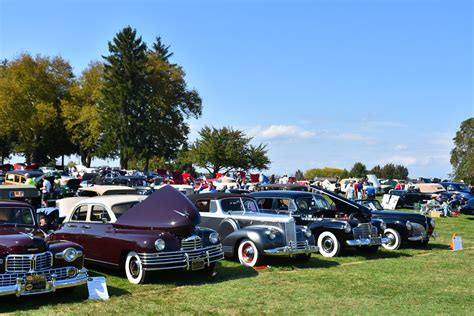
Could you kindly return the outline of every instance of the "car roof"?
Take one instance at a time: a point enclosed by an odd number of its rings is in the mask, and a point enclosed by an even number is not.
[[[24,175],[28,174],[33,177],[38,177],[43,175],[44,174],[42,171],[36,170],[16,170],[12,171],[8,171],[7,173],[12,174]]]
[[[100,196],[83,199],[76,203],[75,207],[76,206],[80,204],[102,204],[110,206],[120,204],[132,202],[138,202],[143,200],[148,196],[140,195],[108,195],[106,196]]]
[[[207,199],[214,200],[228,198],[232,198],[249,197],[249,195],[236,194],[230,193],[226,193],[218,192],[216,193],[208,193],[196,194],[188,196],[189,199],[193,202],[197,201],[198,200]]]
[[[303,191],[280,190],[272,190],[268,191],[264,191],[254,192],[250,194],[250,196],[259,197],[269,197],[292,198],[296,198],[315,195],[314,194],[314,193]]]
[[[31,205],[25,202],[12,200],[0,200],[0,207],[17,207],[21,206],[22,207],[26,207],[33,208]]]
[[[107,191],[115,190],[118,191],[137,191],[135,190],[137,189],[126,186],[110,185],[93,185],[95,186],[79,188],[81,189],[78,190],[87,191],[91,191],[96,192],[101,195],[102,195]]]

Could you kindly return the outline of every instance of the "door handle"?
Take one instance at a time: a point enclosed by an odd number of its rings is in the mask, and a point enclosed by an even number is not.
[[[84,225],[81,227],[88,229],[90,229],[92,227],[88,225]]]
[[[73,228],[78,226],[71,224],[70,224],[66,224],[66,227],[70,227]]]

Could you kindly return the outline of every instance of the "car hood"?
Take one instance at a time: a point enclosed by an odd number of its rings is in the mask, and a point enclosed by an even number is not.
[[[33,230],[25,228],[20,228],[0,228],[0,255],[9,254],[23,254],[43,252],[47,249],[46,243],[44,239],[39,237],[33,236],[29,234]]]
[[[426,221],[426,216],[419,214],[408,212],[389,211],[387,210],[381,210],[379,211],[374,211],[371,213],[375,216],[374,217],[382,219],[386,218],[390,218],[407,220],[413,222],[419,223],[420,224],[424,224]]]
[[[187,197],[171,186],[167,185],[154,192],[143,201],[131,208],[117,219],[118,220],[112,225],[120,227],[131,227],[144,229],[163,230],[178,235],[188,235],[193,231],[195,226],[199,224],[201,220],[199,213],[191,201]]]

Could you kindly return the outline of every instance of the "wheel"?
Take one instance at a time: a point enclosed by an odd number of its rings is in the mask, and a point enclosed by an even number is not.
[[[209,265],[211,266],[206,266],[204,269],[196,271],[197,274],[208,277],[213,277],[218,274],[215,272],[216,263],[214,262]]]
[[[253,241],[246,239],[240,243],[240,244],[238,248],[238,256],[239,260],[242,265],[252,267],[256,266],[259,261],[260,257],[259,251]]]
[[[325,257],[334,257],[338,255],[341,249],[341,244],[333,233],[328,231],[325,231],[319,235],[317,243],[319,248],[320,254],[324,256]]]
[[[399,233],[395,229],[391,228],[388,228],[384,231],[384,235],[390,239],[390,242],[382,244],[383,247],[388,250],[396,250],[400,248],[401,244],[401,237]]]
[[[296,255],[295,259],[296,261],[301,263],[305,263],[309,262],[310,258],[311,258],[311,254],[299,254],[301,255]]]
[[[125,261],[125,270],[128,281],[133,284],[141,284],[145,283],[146,277],[146,273],[143,269],[142,263],[137,253],[133,251],[132,251],[128,253],[128,254]]]
[[[422,246],[427,246],[429,242],[429,239],[425,240],[424,239],[421,243]]]

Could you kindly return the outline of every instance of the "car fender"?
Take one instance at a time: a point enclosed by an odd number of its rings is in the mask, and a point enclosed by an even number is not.
[[[222,243],[226,250],[225,251],[227,255],[235,256],[240,243],[244,239],[248,239],[254,242],[256,246],[260,253],[263,253],[265,249],[270,249],[279,247],[284,246],[284,239],[281,233],[277,234],[277,236],[274,240],[270,240],[266,232],[273,227],[254,226],[256,227],[249,226],[242,229],[236,231],[230,234],[223,239]]]
[[[346,239],[345,224],[346,222],[342,221],[332,220],[319,220],[308,224],[308,228],[310,229],[314,236],[316,240],[322,232],[327,231],[329,231],[335,234],[338,239],[343,238],[341,239]]]

